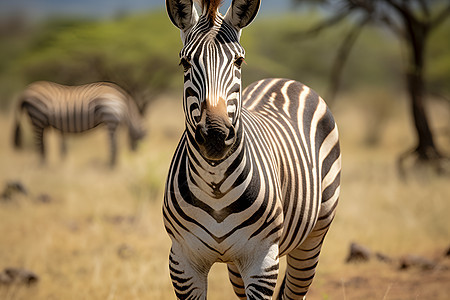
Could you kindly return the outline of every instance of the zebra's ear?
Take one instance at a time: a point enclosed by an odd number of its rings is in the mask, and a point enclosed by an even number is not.
[[[226,14],[224,19],[230,24],[238,30],[238,31],[250,24],[256,16],[258,12],[260,5],[260,0],[233,0],[231,5]]]
[[[177,27],[183,32],[186,33],[191,27],[197,23],[199,17],[197,13],[192,0],[166,0],[166,7],[168,15],[173,24]]]

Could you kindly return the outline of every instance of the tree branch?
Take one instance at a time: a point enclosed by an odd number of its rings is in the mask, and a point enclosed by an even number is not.
[[[449,18],[450,12],[450,3],[446,8],[437,15],[435,19],[430,22],[430,27],[433,28],[437,27],[443,23],[448,16]]]
[[[375,23],[378,19],[381,23],[381,25],[384,25],[388,27],[398,38],[403,39],[405,38],[405,33],[404,28],[395,22],[395,19],[394,19],[388,14],[384,12],[380,12],[375,18]]]
[[[427,1],[425,0],[418,0],[420,6],[423,12],[425,17],[429,20],[431,15],[430,12],[429,8],[427,4]]]
[[[396,10],[404,19],[411,20],[415,22],[417,22],[417,19],[411,11],[409,7],[406,4],[410,2],[403,2],[403,4],[400,4],[393,0],[384,0],[384,1]]]
[[[334,100],[338,92],[341,83],[342,73],[344,67],[348,59],[350,53],[360,33],[365,25],[371,21],[371,15],[366,15],[364,19],[356,24],[352,29],[348,32],[343,41],[340,45],[336,56],[333,64],[330,76],[330,87],[328,93],[327,99],[331,102]]]
[[[345,19],[350,13],[352,11],[348,10],[346,10],[341,13],[333,16],[323,21],[322,21],[315,25],[311,28],[306,31],[297,33],[298,34],[292,34],[289,38],[298,37],[302,38],[303,37],[315,36],[320,33],[324,30],[330,28],[330,27],[339,23]]]
[[[347,0],[350,6],[350,8],[358,8],[363,10],[370,14],[375,10],[374,1],[368,0]]]

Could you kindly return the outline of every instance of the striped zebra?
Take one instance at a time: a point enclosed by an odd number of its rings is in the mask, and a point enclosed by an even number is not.
[[[233,0],[226,14],[222,16],[218,10],[221,1],[204,1],[197,7],[191,0],[166,0],[166,7],[171,21],[180,29],[183,46],[180,55],[184,73],[184,90],[183,101],[186,127],[172,160],[167,180],[163,208],[164,225],[172,243],[169,258],[169,270],[175,293],[179,299],[207,299],[207,275],[212,265],[217,262],[227,263],[230,280],[236,295],[241,299],[271,299],[277,280],[280,256],[287,255],[287,268],[277,299],[304,299],[314,276],[323,240],[334,217],[339,195],[341,159],[337,127],[331,113],[322,99],[305,85],[295,81],[284,79],[265,79],[252,84],[241,93],[241,69],[245,53],[239,42],[241,30],[255,18],[260,5],[260,0]],[[203,12],[198,15],[196,7]]]
[[[21,148],[21,117],[24,109],[30,118],[39,152],[43,162],[45,158],[44,130],[50,126],[62,132],[62,151],[64,155],[66,151],[64,133],[80,133],[94,128],[105,123],[109,134],[110,144],[110,165],[114,166],[116,162],[117,152],[116,129],[121,124],[127,125],[131,150],[136,150],[138,140],[142,139],[146,133],[141,126],[142,121],[135,101],[121,88],[115,84],[107,82],[100,82],[77,86],[67,86],[45,81],[38,81],[29,85],[20,96],[16,113],[16,118],[14,138],[14,144],[16,148]]]

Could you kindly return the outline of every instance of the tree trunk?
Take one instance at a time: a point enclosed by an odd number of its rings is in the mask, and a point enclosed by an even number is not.
[[[413,71],[407,74],[409,97],[410,95],[411,106],[417,137],[417,146],[414,151],[418,154],[420,160],[429,160],[441,157],[437,150],[427,116],[424,105],[424,89],[422,72],[418,73]]]
[[[427,37],[428,37],[428,28],[423,24],[415,24],[412,27],[408,37],[407,43],[410,48],[410,54],[409,67],[407,71],[407,85],[410,98],[413,117],[417,135],[417,145],[414,151],[418,156],[419,160],[426,161],[433,161],[442,157],[439,152],[434,142],[433,134],[430,128],[424,104],[425,93],[424,72],[425,53]]]

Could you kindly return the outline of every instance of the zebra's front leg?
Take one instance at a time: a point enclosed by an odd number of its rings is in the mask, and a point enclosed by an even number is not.
[[[248,299],[272,299],[277,280],[279,268],[278,244],[272,244],[266,252],[252,251],[252,247],[248,247],[247,251],[249,251],[247,258],[238,262],[237,265],[245,285],[245,294]]]
[[[64,160],[66,158],[67,154],[67,142],[65,134],[62,131],[61,133],[61,137],[60,150],[61,156]]]
[[[108,132],[110,144],[110,167],[112,168],[116,165],[117,157],[117,148],[116,131],[118,124],[113,123],[109,123],[111,124],[108,124]]]
[[[199,260],[197,263],[195,258],[183,252],[181,247],[174,243],[171,249],[169,259],[169,265],[170,275],[175,293],[178,299],[183,299],[202,300],[206,299],[207,293],[207,275],[213,263],[200,262]]]

